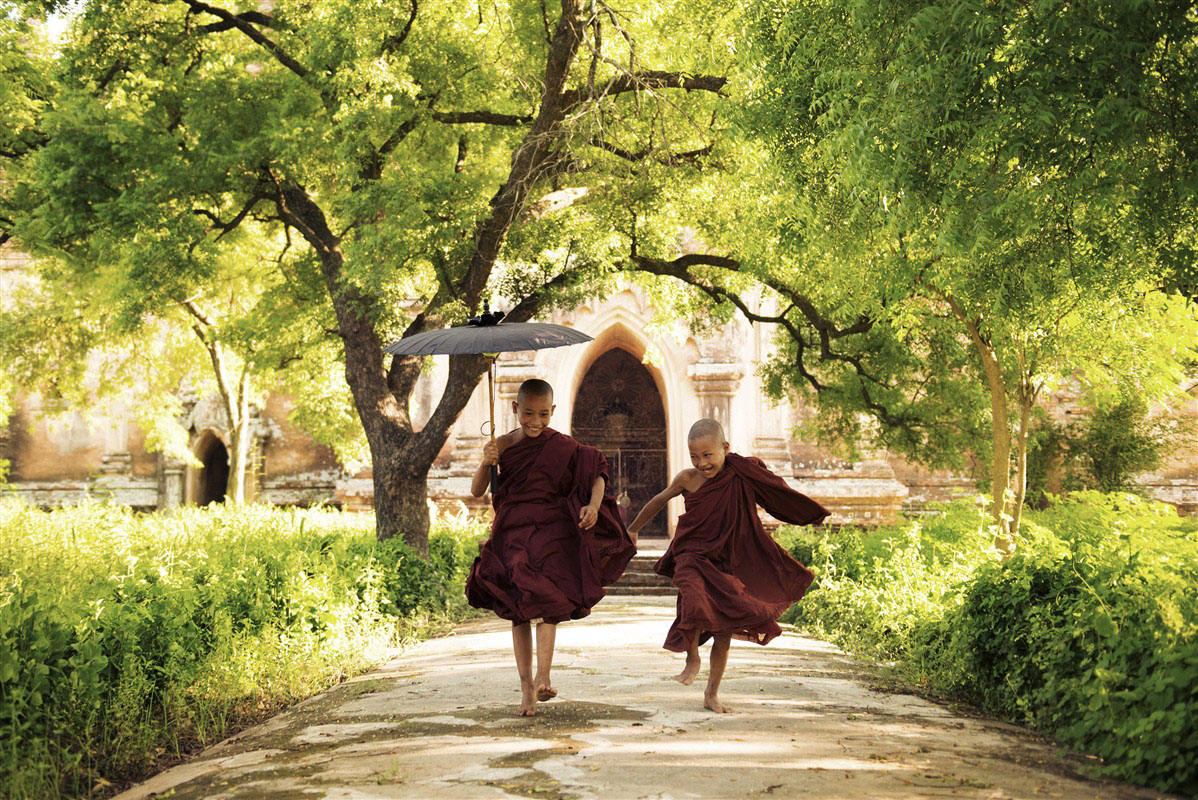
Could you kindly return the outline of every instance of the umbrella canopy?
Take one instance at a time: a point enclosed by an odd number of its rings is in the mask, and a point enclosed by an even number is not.
[[[484,354],[553,348],[591,341],[592,337],[575,329],[560,325],[545,323],[498,323],[494,324],[474,324],[430,331],[402,339],[387,346],[385,352],[396,355],[471,354]]]
[[[449,355],[482,354],[488,357],[488,394],[490,410],[490,439],[494,441],[494,364],[497,353],[553,348],[591,341],[593,337],[569,327],[545,323],[503,323],[504,312],[485,310],[482,315],[470,319],[466,325],[429,331],[396,341],[384,348],[385,352],[395,355]],[[491,464],[490,471],[492,494],[497,488],[497,468]]]

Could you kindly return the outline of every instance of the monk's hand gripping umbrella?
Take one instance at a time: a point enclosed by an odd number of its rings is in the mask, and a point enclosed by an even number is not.
[[[497,310],[492,313],[484,303],[484,313],[469,319],[465,325],[425,332],[401,339],[387,346],[383,351],[397,356],[416,355],[458,355],[477,354],[486,357],[488,365],[488,390],[490,414],[490,439],[494,442],[494,373],[496,357],[501,353],[553,348],[591,341],[592,337],[575,329],[556,324],[502,322],[505,313]],[[497,487],[498,470],[496,465],[490,465],[490,487],[493,494]]]

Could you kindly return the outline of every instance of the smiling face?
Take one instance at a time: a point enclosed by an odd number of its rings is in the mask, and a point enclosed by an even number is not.
[[[522,394],[512,404],[519,425],[525,436],[534,438],[540,435],[548,425],[555,406],[552,401],[552,395],[544,395]]]
[[[687,441],[693,466],[709,479],[718,474],[724,465],[726,455],[729,451],[729,445],[715,436],[709,435],[702,435]]]

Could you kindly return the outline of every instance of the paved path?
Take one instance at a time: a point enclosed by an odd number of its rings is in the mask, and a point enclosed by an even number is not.
[[[720,717],[702,709],[702,674],[694,686],[684,687],[667,678],[679,670],[682,658],[659,649],[673,612],[669,598],[608,598],[589,619],[560,626],[554,682],[562,695],[525,720],[512,715],[519,697],[507,625],[497,620],[470,624],[451,636],[415,646],[378,669],[312,699],[119,796],[122,800],[166,794],[173,800],[200,798],[612,798],[931,798],[1151,798],[1157,794],[1125,785],[1085,780],[1049,744],[1013,726],[963,716],[918,698],[869,690],[867,677],[833,646],[788,632],[765,648],[735,641],[721,698],[738,712]]]

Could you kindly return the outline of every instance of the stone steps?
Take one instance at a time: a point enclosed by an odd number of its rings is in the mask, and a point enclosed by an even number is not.
[[[615,584],[607,588],[608,595],[625,596],[673,596],[676,592],[669,579],[654,572],[653,566],[661,555],[661,550],[649,549],[654,543],[642,542],[642,550],[632,559],[620,580]]]

